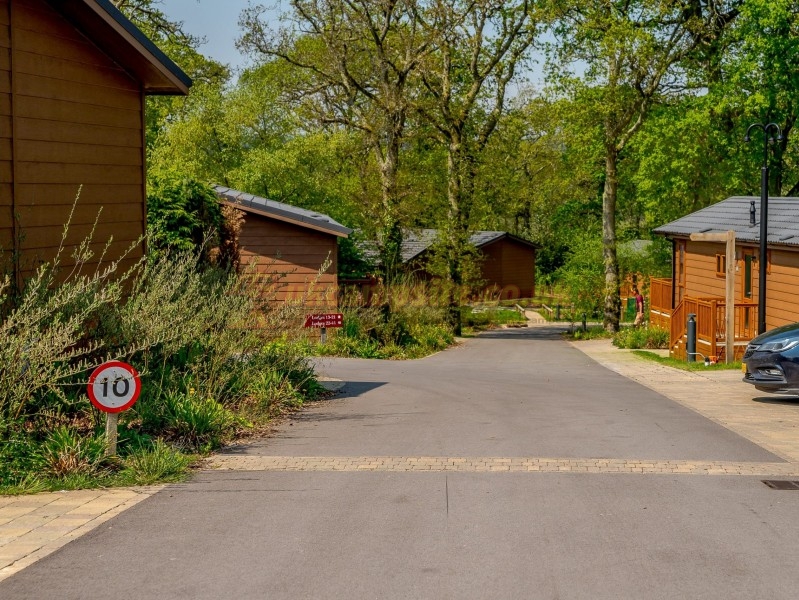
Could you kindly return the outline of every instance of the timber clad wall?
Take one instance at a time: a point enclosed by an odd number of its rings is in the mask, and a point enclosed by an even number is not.
[[[799,321],[799,302],[796,297],[799,290],[799,248],[793,250],[787,249],[770,249],[770,269],[767,275],[767,296],[766,325],[768,329]],[[686,295],[694,297],[716,297],[723,298],[725,294],[725,278],[716,275],[716,255],[725,252],[723,245],[706,242],[688,242],[686,254]],[[736,257],[735,297],[737,302],[744,301],[744,273],[745,263],[742,257],[746,254],[759,255],[759,249],[745,246],[736,246]],[[759,260],[752,265],[751,276],[751,301],[757,304],[759,285]]]
[[[726,251],[722,245],[705,242],[689,242],[686,247],[686,260],[685,271],[686,295],[693,297],[725,297],[725,278],[716,275],[716,254]],[[736,300],[741,301],[742,286],[736,276]]]
[[[767,305],[766,320],[768,329],[799,321],[799,247],[795,251],[771,249],[771,263],[770,270],[767,275]],[[757,281],[755,277],[754,288],[755,300],[757,297]]]
[[[243,269],[255,259],[257,263],[257,272],[266,275],[277,274],[277,300],[299,300],[311,286],[324,262],[329,259],[331,265],[314,286],[308,302],[313,305],[335,307],[337,303],[337,240],[336,236],[245,212],[245,219],[240,236],[241,262]]]
[[[53,259],[79,188],[83,185],[73,216],[62,265],[71,265],[71,250],[89,234],[99,213],[92,249],[98,257],[110,237],[114,238],[106,258],[119,256],[144,233],[144,95],[141,85],[43,0],[0,0],[0,118],[3,127],[0,142],[0,244],[8,249],[14,213],[18,219],[22,277],[28,276],[39,262]],[[141,244],[125,259],[128,265],[142,255]],[[8,139],[13,130],[13,145]]]
[[[13,178],[12,155],[11,86],[11,63],[10,4],[5,0],[0,0],[0,250],[7,250],[11,248],[13,236],[12,229],[12,184]]]
[[[488,244],[480,248],[485,257],[482,268],[482,276],[488,283],[494,283],[502,289],[507,288],[508,297],[534,297],[535,253],[533,249],[509,239],[503,239],[494,243]]]

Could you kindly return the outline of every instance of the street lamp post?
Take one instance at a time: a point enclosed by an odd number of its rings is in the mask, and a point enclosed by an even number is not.
[[[760,232],[759,281],[758,300],[758,333],[764,333],[766,329],[766,281],[767,259],[768,211],[768,182],[769,178],[768,159],[769,144],[782,139],[781,129],[778,124],[772,122],[767,124],[756,123],[749,126],[744,139],[747,144],[750,140],[750,132],[754,129],[759,129],[763,132],[764,142],[764,149],[763,162],[761,171]]]

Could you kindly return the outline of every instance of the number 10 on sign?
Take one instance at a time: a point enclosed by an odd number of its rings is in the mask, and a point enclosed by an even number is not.
[[[111,361],[99,366],[90,376],[88,388],[88,395],[93,405],[103,412],[116,413],[126,410],[132,406],[139,397],[141,385],[138,373],[133,367],[125,363],[117,361]]]

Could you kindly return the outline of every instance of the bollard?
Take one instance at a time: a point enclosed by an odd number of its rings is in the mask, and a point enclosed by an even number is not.
[[[696,358],[696,313],[688,313],[687,330],[687,335],[686,350],[687,362],[695,362]]]
[[[587,323],[586,318],[587,320],[587,315],[584,311],[582,314],[582,328],[583,332],[587,332]]]
[[[561,306],[562,305],[558,304],[556,306],[556,320],[559,321],[561,320]]]

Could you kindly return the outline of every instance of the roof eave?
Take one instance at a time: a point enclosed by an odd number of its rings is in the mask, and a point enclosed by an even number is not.
[[[515,235],[505,231],[502,235],[492,239],[476,245],[477,248],[479,248],[487,246],[505,239],[508,239],[522,244],[534,249],[539,249],[542,247],[540,245]]]
[[[108,0],[47,0],[53,7],[60,12],[115,61],[139,80],[145,93],[156,95],[186,95],[193,81],[126,17]]]
[[[293,224],[302,227],[334,235],[338,237],[347,238],[352,231],[351,229],[345,227],[332,224],[323,225],[319,222],[313,219],[290,214],[277,208],[260,209],[244,203],[222,198],[220,198],[220,202],[225,205],[247,212],[261,216]]]

